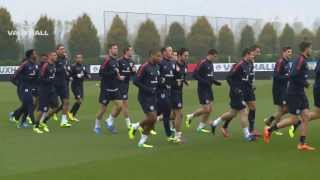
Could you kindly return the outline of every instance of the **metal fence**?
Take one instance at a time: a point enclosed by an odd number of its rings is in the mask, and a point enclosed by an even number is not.
[[[174,22],[180,23],[184,28],[186,33],[189,32],[192,25],[197,19],[200,16],[181,15],[163,14],[147,13],[129,12],[107,11],[103,11],[104,33],[105,38],[114,18],[117,14],[123,20],[128,30],[129,41],[133,42],[136,35],[139,27],[142,23],[148,19],[153,20],[160,34],[161,40],[163,42],[169,30],[170,25]],[[237,41],[240,36],[241,30],[247,25],[252,26],[256,33],[261,30],[263,23],[263,19],[251,18],[244,18],[222,17],[212,17],[206,16],[206,17],[213,28],[215,33],[219,31],[222,26],[227,25],[230,27],[233,32]]]

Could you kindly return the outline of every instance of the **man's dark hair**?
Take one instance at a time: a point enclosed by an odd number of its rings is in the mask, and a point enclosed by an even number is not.
[[[131,50],[129,49],[133,47],[129,45],[127,47],[123,49],[123,53],[124,55],[127,51]]]
[[[110,49],[115,46],[119,46],[115,43],[111,43],[108,47],[108,49]]]
[[[299,46],[300,52],[304,52],[306,49],[311,47],[311,42],[308,42],[304,41],[300,43]]]
[[[25,56],[27,59],[31,58],[31,57],[33,54],[35,50],[34,49],[30,49],[25,52]]]
[[[242,52],[242,57],[243,57],[250,53],[251,51],[252,53],[251,49],[247,48],[245,48]]]
[[[160,51],[161,51],[161,54],[163,54],[167,49],[168,48],[172,46],[165,46],[163,47],[162,47]]]
[[[210,49],[208,52],[208,55],[214,55],[218,54],[218,51],[214,49]]]
[[[149,55],[150,57],[154,55],[160,51],[152,49],[150,50],[149,51]]]
[[[74,57],[78,57],[76,56],[81,55],[82,57],[83,54],[79,52],[77,53],[75,53]]]
[[[188,52],[189,50],[186,48],[181,48],[178,52],[177,54],[180,56],[184,54],[184,52]]]
[[[56,46],[56,50],[57,50],[61,47],[65,47],[64,46],[63,44],[59,44]]]
[[[160,51],[161,51],[161,54],[163,54],[166,50],[167,47],[162,47]]]
[[[261,48],[261,46],[257,44],[252,45],[249,49],[251,50],[249,51],[254,51],[259,48],[260,50]]]
[[[282,48],[282,52],[286,52],[287,50],[291,50],[293,49],[289,46],[286,46]]]

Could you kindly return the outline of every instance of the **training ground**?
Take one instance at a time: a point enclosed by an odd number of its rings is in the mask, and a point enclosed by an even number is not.
[[[116,135],[112,135],[105,128],[100,136],[92,132],[96,113],[99,107],[98,100],[99,89],[96,85],[97,82],[85,82],[85,99],[78,116],[81,121],[69,129],[60,129],[57,122],[50,121],[49,126],[52,132],[40,135],[33,133],[31,129],[17,129],[14,124],[8,121],[8,113],[20,104],[16,95],[16,89],[10,82],[1,82],[0,115],[0,180],[7,180],[152,180],[203,180],[207,179],[214,180],[315,180],[320,178],[319,166],[320,154],[320,128],[318,121],[310,122],[310,132],[308,138],[308,142],[319,149],[314,152],[299,152],[296,147],[299,138],[290,139],[287,133],[287,129],[282,130],[285,136],[273,136],[270,144],[266,145],[261,139],[256,142],[245,142],[242,135],[242,131],[237,118],[230,126],[230,131],[232,135],[229,139],[224,139],[218,129],[215,137],[211,134],[198,134],[195,129],[199,121],[194,120],[190,129],[183,128],[183,134],[187,141],[180,145],[168,143],[165,138],[162,122],[156,124],[157,136],[149,137],[149,143],[155,145],[155,149],[140,149],[136,146],[139,136],[133,141],[129,140],[122,115],[116,120],[116,126],[120,132]],[[271,80],[256,81],[257,108],[256,127],[261,133],[263,128],[263,119],[275,110],[272,102],[271,87]],[[215,118],[229,108],[228,85],[225,80],[222,87],[214,87],[215,100],[214,105],[214,110],[209,119]],[[199,107],[195,81],[189,86],[184,89],[184,115]],[[144,115],[137,101],[137,89],[131,85],[129,98],[130,104],[130,112],[133,122],[141,120]],[[312,87],[308,91],[311,110],[313,106]]]

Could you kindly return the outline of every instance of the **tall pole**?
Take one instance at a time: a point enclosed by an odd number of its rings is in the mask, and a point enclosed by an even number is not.
[[[103,23],[104,27],[103,28],[103,42],[105,42],[106,36],[106,22],[105,11],[103,11]],[[102,46],[105,46],[105,43],[101,43],[104,45]],[[102,47],[105,49],[107,47]]]

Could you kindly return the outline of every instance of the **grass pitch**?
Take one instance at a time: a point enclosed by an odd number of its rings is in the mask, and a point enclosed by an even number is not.
[[[15,87],[8,82],[1,82],[0,115],[0,180],[7,180],[84,180],[95,179],[136,180],[200,180],[204,179],[241,180],[273,180],[318,179],[320,175],[318,171],[320,156],[319,151],[304,153],[296,151],[297,138],[290,139],[287,134],[287,129],[283,130],[285,136],[273,136],[270,145],[265,145],[262,140],[251,143],[245,142],[242,137],[242,131],[237,118],[230,126],[231,138],[225,140],[218,130],[216,137],[209,134],[200,134],[195,131],[198,121],[194,120],[191,129],[183,128],[183,133],[187,140],[185,144],[178,145],[168,143],[165,138],[162,124],[158,123],[156,128],[159,135],[148,138],[150,143],[156,145],[153,150],[138,149],[136,145],[139,135],[135,141],[128,140],[124,119],[121,115],[116,122],[116,126],[119,131],[118,135],[111,135],[105,128],[101,135],[94,134],[92,130],[96,112],[99,107],[97,82],[85,82],[85,100],[78,116],[81,121],[69,129],[60,129],[57,122],[50,121],[50,133],[39,135],[32,133],[31,129],[18,129],[8,121],[8,113],[19,105]],[[257,81],[257,111],[256,126],[262,132],[264,118],[274,111],[271,93],[271,81]],[[213,113],[210,118],[215,118],[229,108],[228,88],[225,81],[223,87],[214,87],[215,100]],[[184,114],[190,112],[199,106],[196,91],[196,83],[192,82],[190,86],[185,88],[184,95]],[[144,116],[137,101],[137,89],[131,85],[129,98],[130,102],[130,112],[133,122],[138,121]],[[319,132],[319,122],[315,121],[310,124],[310,131],[307,141],[320,149]],[[311,105],[314,105],[310,88],[308,92]]]

